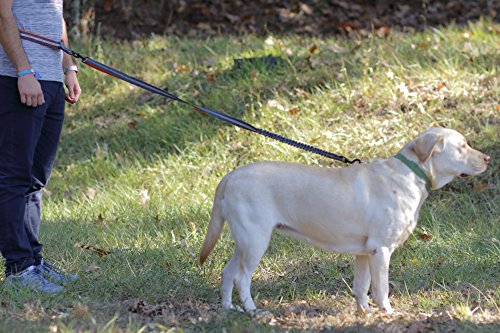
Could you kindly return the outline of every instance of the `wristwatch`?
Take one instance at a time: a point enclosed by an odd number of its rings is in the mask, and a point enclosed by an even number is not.
[[[74,72],[78,73],[78,67],[76,65],[73,65],[69,66],[65,68],[64,69],[64,74],[67,74],[68,71],[76,71]]]

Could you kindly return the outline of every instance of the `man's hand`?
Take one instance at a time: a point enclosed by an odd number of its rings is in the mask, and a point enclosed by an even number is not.
[[[66,95],[66,101],[70,103],[71,104],[75,104],[78,100],[81,94],[81,89],[78,81],[76,72],[74,71],[68,71],[65,76],[65,84],[67,88],[68,91]]]
[[[14,16],[12,10],[13,0],[0,0],[0,43],[1,45],[12,62],[17,73],[30,68],[30,64],[28,58],[25,53],[19,34],[19,30]],[[22,103],[28,105],[26,106],[35,107],[44,104],[44,96],[40,84],[33,74],[29,74],[18,78],[18,88],[21,100]]]
[[[41,105],[45,103],[43,92],[40,84],[33,74],[29,74],[18,78],[18,88],[20,95],[21,103],[25,104],[30,107],[36,107]]]

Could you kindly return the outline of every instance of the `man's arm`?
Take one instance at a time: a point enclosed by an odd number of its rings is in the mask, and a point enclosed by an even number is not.
[[[67,53],[63,52],[63,60],[62,64],[65,71],[65,84],[68,90],[68,92],[66,96],[66,100],[71,104],[73,104],[77,102],[81,93],[81,89],[77,77],[77,72],[73,70],[66,71],[67,67],[74,66],[73,58]],[[69,47],[69,42],[66,25],[66,24],[63,18],[63,35],[62,40],[66,47]]]
[[[31,68],[28,58],[22,45],[17,24],[14,16],[12,12],[12,8],[13,0],[0,0],[0,42],[7,55],[14,65],[17,72],[20,72]],[[18,78],[18,89],[20,94],[21,102],[29,106],[35,107],[44,103],[44,96],[40,84],[33,74],[29,74]]]
[[[72,57],[68,54],[64,52],[63,53],[63,69],[74,65],[74,63]],[[62,40],[66,47],[69,48],[69,40],[67,32],[67,28],[65,20],[63,18],[63,33]]]

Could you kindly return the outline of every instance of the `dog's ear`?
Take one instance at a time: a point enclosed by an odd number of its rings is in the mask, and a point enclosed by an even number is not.
[[[435,133],[429,132],[417,138],[413,143],[411,150],[413,150],[421,163],[424,163],[431,157],[432,153],[436,151],[442,144],[444,139],[442,135]]]

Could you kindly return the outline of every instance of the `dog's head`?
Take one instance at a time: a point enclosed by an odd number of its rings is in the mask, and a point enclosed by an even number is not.
[[[418,160],[419,164],[430,179],[432,184],[432,189],[438,189],[445,185],[457,177],[475,176],[485,171],[490,161],[490,157],[472,148],[468,145],[466,140],[461,134],[454,130],[442,128],[431,128],[420,135],[413,141],[408,144],[403,148],[407,154],[414,154]]]

